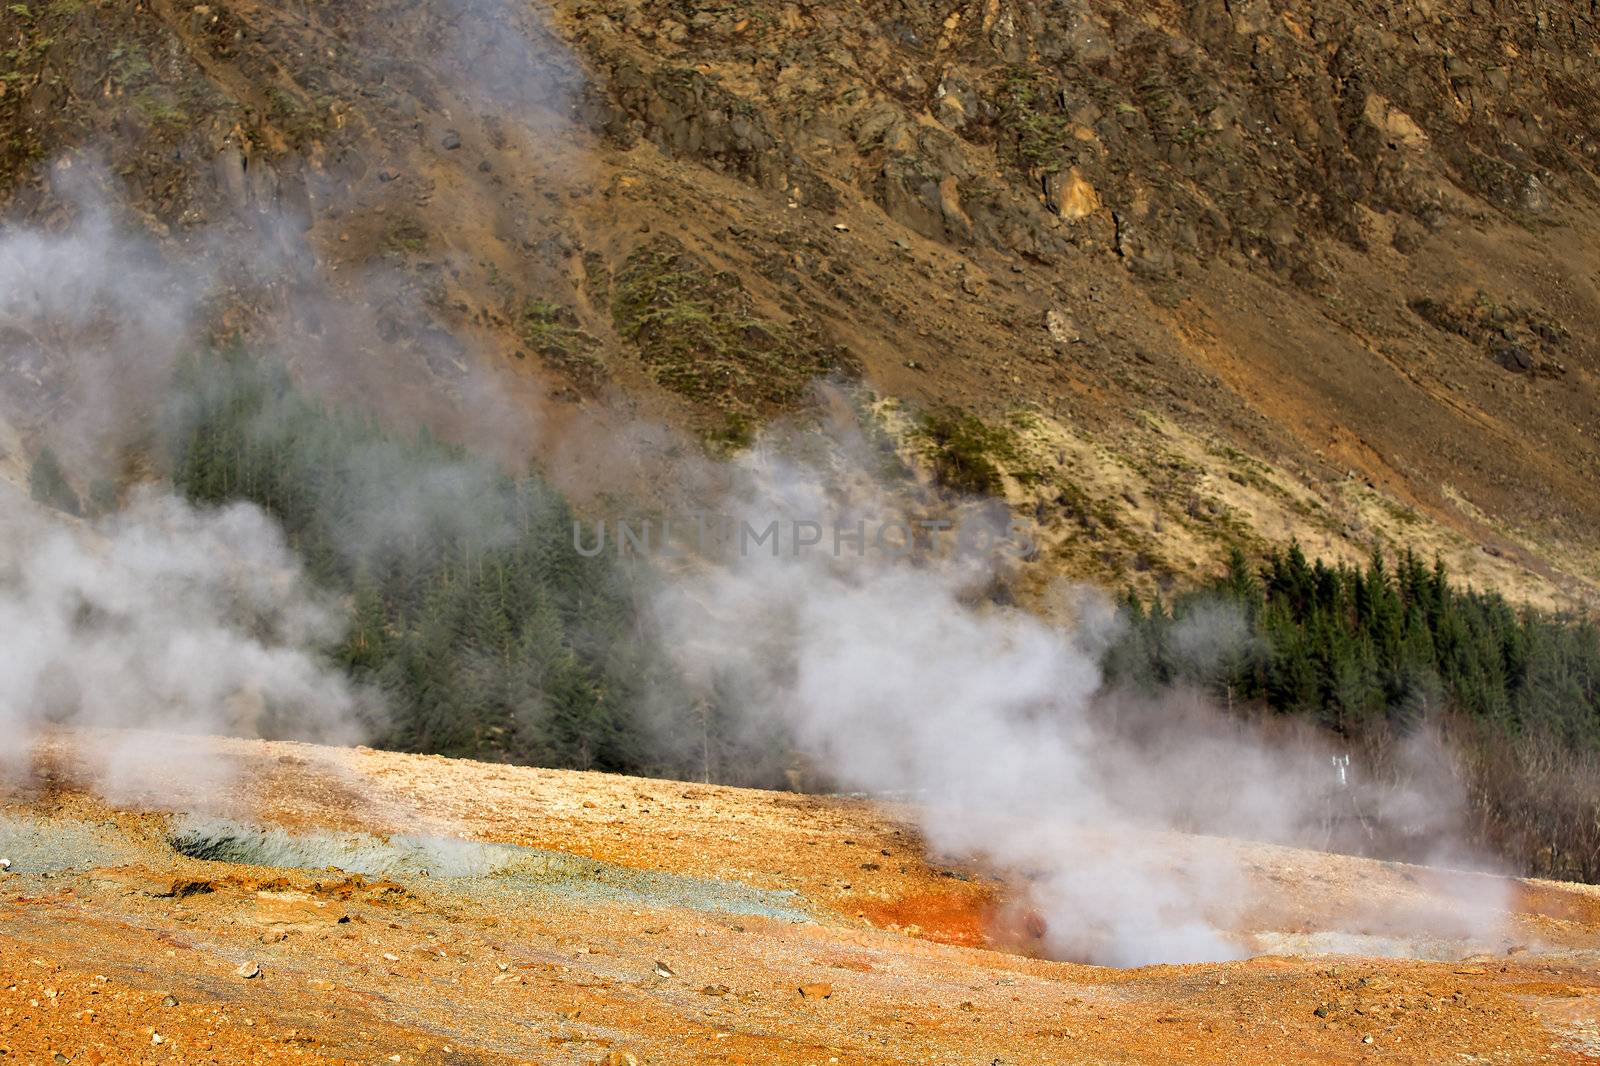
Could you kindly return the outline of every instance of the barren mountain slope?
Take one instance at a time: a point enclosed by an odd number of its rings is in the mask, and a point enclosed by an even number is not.
[[[1041,575],[1065,571],[1159,585],[1213,563],[1229,540],[1302,538],[1313,551],[1354,556],[1379,539],[1440,551],[1462,574],[1539,602],[1591,601],[1597,586],[1596,334],[1600,319],[1595,121],[1600,33],[1589,5],[1476,0],[1404,3],[1113,0],[702,4],[656,0],[210,3],[45,1],[0,10],[0,197],[10,218],[60,223],[59,160],[101,158],[135,219],[179,247],[280,219],[271,239],[312,263],[320,285],[379,269],[394,285],[353,345],[378,379],[417,371],[444,393],[473,351],[521,368],[573,404],[623,403],[627,411],[737,442],[760,420],[807,404],[807,382],[825,374],[865,380],[876,417],[918,451],[914,410],[947,405],[976,412],[1000,432],[1001,487],[1042,529]],[[277,305],[257,293],[219,316],[224,332],[247,327]]]
[[[1258,845],[1164,837],[1163,854],[1222,848],[1247,865],[1259,905],[1239,934],[1244,950],[1286,952],[1227,963],[1117,970],[1031,959],[1028,922],[1005,917],[1006,887],[983,873],[930,860],[891,808],[842,800],[284,744],[122,736],[59,737],[36,756],[32,784],[12,789],[0,810],[0,946],[0,1047],[12,1062],[138,1062],[669,1063],[1274,1062],[1581,1062],[1598,1052],[1600,898],[1583,886],[1509,882],[1506,910],[1483,910],[1468,941],[1429,938],[1463,916],[1458,875]],[[108,759],[146,784],[106,801],[80,788]],[[1358,956],[1373,951],[1418,953],[1441,963]]]

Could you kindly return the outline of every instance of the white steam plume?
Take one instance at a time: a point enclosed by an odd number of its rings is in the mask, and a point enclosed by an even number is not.
[[[294,738],[334,743],[354,742],[367,709],[358,693],[314,652],[339,636],[338,612],[312,589],[274,522],[247,504],[203,512],[158,491],[141,492],[125,510],[92,528],[45,512],[8,485],[0,485],[0,626],[8,638],[0,649],[0,730],[15,761],[22,759],[38,729],[49,725]],[[126,776],[114,744],[101,753],[107,780]]]
[[[1103,599],[1080,593],[1073,626],[1062,628],[1023,611],[973,605],[992,575],[986,559],[895,561],[850,547],[835,556],[830,534],[834,521],[851,530],[860,515],[894,513],[882,497],[844,508],[815,472],[759,455],[746,464],[746,491],[727,511],[759,530],[769,522],[818,521],[830,532],[816,549],[726,553],[716,564],[680,574],[662,592],[657,606],[685,674],[703,684],[722,682],[761,716],[774,716],[821,771],[847,789],[914,794],[921,831],[935,853],[981,861],[1028,882],[1030,902],[1042,914],[1046,947],[1058,956],[1122,965],[1236,958],[1252,948],[1236,931],[1252,901],[1234,850],[1196,838],[1181,842],[1167,830],[1324,845],[1338,832],[1329,817],[1339,788],[1324,746],[1308,736],[1273,741],[1190,693],[1174,692],[1155,702],[1103,692],[1097,659],[1118,623]],[[1404,816],[1437,832],[1446,828],[1455,797],[1436,779],[1400,796]],[[1179,641],[1197,658],[1219,653],[1215,639],[1239,622],[1207,615],[1208,630]]]

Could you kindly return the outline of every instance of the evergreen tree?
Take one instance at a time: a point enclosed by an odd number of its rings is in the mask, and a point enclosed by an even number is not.
[[[646,748],[631,710],[643,690],[637,675],[654,654],[632,646],[648,642],[614,559],[580,557],[572,544],[570,511],[559,495],[532,477],[517,479],[422,432],[410,439],[393,436],[368,419],[335,413],[301,395],[283,372],[231,351],[184,367],[186,400],[170,418],[171,467],[176,485],[199,503],[249,499],[275,515],[315,579],[349,596],[351,628],[335,656],[356,677],[383,690],[393,713],[383,742],[391,747],[558,765],[624,770],[641,768]]]

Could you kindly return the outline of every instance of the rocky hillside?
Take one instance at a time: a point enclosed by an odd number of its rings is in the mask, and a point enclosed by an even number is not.
[[[684,0],[216,0],[203,4],[31,0],[0,9],[0,200],[8,219],[58,226],[68,213],[57,178],[98,158],[127,219],[175,246],[265,230],[334,292],[380,271],[388,295],[347,339],[374,368],[420,374],[447,393],[474,352],[515,368],[572,409],[617,410],[693,429],[714,447],[736,447],[772,417],[811,410],[817,377],[846,381],[901,448],[968,487],[1000,491],[1040,528],[1039,576],[1067,572],[1161,588],[1213,565],[1229,543],[1272,544],[1296,535],[1316,554],[1361,555],[1379,540],[1442,553],[1457,573],[1540,603],[1592,603],[1600,593],[1600,355],[1600,186],[1595,182],[1600,31],[1593,5],[1514,0],[1382,2],[1057,0],[743,2]],[[23,347],[49,361],[49,340],[7,338],[8,374]]]

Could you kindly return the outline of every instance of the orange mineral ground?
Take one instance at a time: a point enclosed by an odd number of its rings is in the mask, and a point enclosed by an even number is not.
[[[1034,958],[1039,922],[999,879],[927,854],[904,808],[837,799],[279,743],[77,734],[52,736],[12,769],[0,818],[0,1063],[732,1063],[753,1064],[1356,1063],[1573,1063],[1600,1059],[1600,893],[1590,887],[1466,876],[1272,846],[1165,835],[1144,846],[1227,851],[1249,876],[1251,902],[1238,937],[1258,954],[1236,962],[1117,969]],[[1482,912],[1453,933],[1448,923],[1473,907]],[[1123,845],[1085,836],[1084,848]]]

